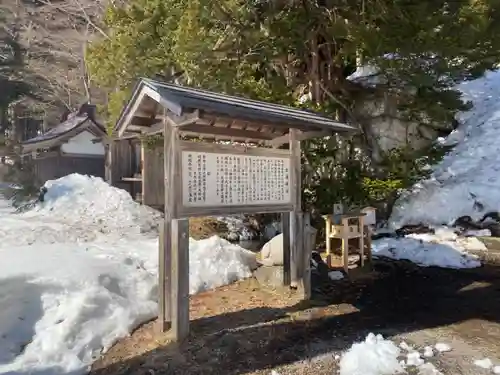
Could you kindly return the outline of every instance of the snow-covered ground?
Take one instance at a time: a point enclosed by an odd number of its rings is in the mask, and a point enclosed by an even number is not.
[[[489,72],[482,78],[461,84],[458,88],[464,93],[463,99],[472,101],[474,105],[472,110],[460,114],[459,119],[463,124],[447,138],[440,141],[449,145],[457,144],[454,148],[433,171],[431,178],[418,184],[409,194],[396,205],[389,224],[393,229],[404,225],[422,223],[439,225],[451,223],[460,216],[468,215],[475,219],[479,219],[487,212],[500,210],[500,158],[498,136],[500,132],[500,103],[498,99],[500,92],[500,71]]]
[[[394,342],[381,336],[370,333],[365,340],[354,344],[344,353],[340,359],[340,375],[394,375],[404,373],[417,373],[420,375],[443,375],[428,359],[447,352],[453,349],[445,343],[437,343],[434,347],[428,346],[420,349],[415,348],[403,341],[398,345]],[[415,369],[415,372],[407,372],[411,368]]]
[[[96,357],[118,339],[127,335],[139,324],[155,316],[157,312],[157,234],[156,225],[160,217],[153,211],[137,204],[125,192],[112,188],[100,179],[71,175],[49,183],[45,202],[29,212],[15,215],[7,201],[0,201],[0,348],[0,373],[16,374],[37,373],[37,375],[76,374],[83,373]],[[190,293],[194,293],[250,276],[256,261],[254,254],[217,237],[201,241],[190,240]]]
[[[402,238],[387,238],[379,240],[373,242],[372,249],[373,256],[382,256],[397,260],[407,260],[422,266],[434,266],[457,269],[462,268],[472,268],[479,267],[481,263],[476,255],[469,254],[467,251],[486,251],[485,245],[475,237],[460,237],[451,230],[447,228],[439,228],[435,230],[435,234],[412,234]]]

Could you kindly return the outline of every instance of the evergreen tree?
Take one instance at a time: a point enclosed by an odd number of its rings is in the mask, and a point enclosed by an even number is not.
[[[478,77],[488,69],[494,69],[500,57],[500,32],[499,3],[494,0],[457,0],[452,2],[439,0],[324,0],[308,1],[286,0],[256,0],[243,2],[236,0],[131,0],[126,7],[108,7],[105,21],[110,37],[93,44],[87,57],[95,79],[112,92],[107,110],[111,124],[115,121],[136,78],[140,76],[168,75],[181,70],[187,83],[209,89],[298,106],[298,97],[307,92],[312,99],[301,106],[322,111],[358,126],[364,131],[360,137],[344,143],[335,138],[309,142],[304,154],[310,168],[308,180],[314,187],[315,200],[331,201],[350,194],[353,202],[365,201],[382,188],[371,180],[361,185],[364,176],[389,184],[387,188],[391,193],[422,176],[420,168],[423,161],[411,150],[397,150],[393,153],[383,153],[379,150],[369,120],[358,111],[359,104],[389,94],[397,100],[400,115],[425,127],[441,129],[448,127],[456,112],[468,108],[453,88],[457,82]],[[347,79],[359,64],[376,66],[376,82],[368,86],[355,83]],[[330,174],[319,176],[315,171],[329,168]],[[353,158],[360,148],[366,157]],[[324,191],[328,191],[329,198],[317,198]],[[341,175],[343,183],[331,181]],[[345,188],[332,189],[327,186],[341,186],[345,183]],[[359,194],[355,194],[351,184],[356,184]],[[395,161],[403,162],[405,167],[395,166]]]

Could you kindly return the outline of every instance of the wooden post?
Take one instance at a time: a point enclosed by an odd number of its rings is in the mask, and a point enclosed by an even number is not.
[[[289,286],[291,282],[291,271],[290,266],[291,268],[290,257],[290,212],[285,212],[281,214],[281,219],[283,238],[283,286]]]
[[[311,243],[311,237],[310,214],[305,212],[303,217],[304,237],[303,235],[304,241],[303,264],[302,283],[302,287],[304,295],[304,299],[311,299],[311,258],[312,248],[314,244]]]
[[[364,217],[360,215],[359,220],[359,229],[360,235],[359,239],[360,259],[360,266],[363,267],[365,263],[364,254],[364,246],[365,248],[364,241],[364,236],[365,238],[364,229]]]
[[[372,231],[371,226],[367,226],[366,229],[366,239],[367,255],[367,259],[368,263],[372,263]]]
[[[326,237],[326,253],[328,257],[331,256],[331,238],[330,240],[332,222],[331,217],[331,215],[326,215],[325,217],[326,225],[325,229]]]
[[[302,284],[301,282],[303,274],[304,235],[303,214],[300,212],[294,212],[291,216],[291,222],[290,226],[291,234],[290,238],[291,246],[291,257],[290,261],[291,265],[291,287],[298,288]]]
[[[172,341],[182,341],[188,336],[189,332],[189,239],[189,219],[177,219],[172,221],[172,254],[171,273],[172,277],[171,290],[172,320],[171,335]]]
[[[290,217],[290,253],[291,287],[299,287],[302,258],[303,239],[302,235],[303,229],[301,207],[301,195],[302,191],[301,186],[301,153],[299,137],[299,131],[295,129],[290,129],[289,134],[289,145],[291,157],[291,190],[294,209]]]
[[[342,218],[342,257],[344,270],[347,274],[349,270],[348,265],[348,258],[349,236],[349,219],[347,218]]]
[[[170,248],[171,244],[165,244],[165,240],[170,241],[171,237],[171,222],[164,221],[162,226],[160,227],[159,248],[159,281],[158,279],[159,287],[159,315],[158,322],[160,331],[165,332],[170,329],[171,315],[171,302],[169,298],[166,297],[170,295],[171,283],[171,277],[170,273],[171,265],[171,256],[165,250],[166,248]]]
[[[141,160],[140,165],[141,170],[140,171],[142,180],[141,183],[141,192],[142,196],[141,203],[144,204],[147,200],[144,195],[144,194],[147,189],[147,185],[148,181],[146,181],[144,170],[145,158],[145,152],[146,152],[145,148],[146,146],[144,140],[141,140],[140,153],[141,151],[140,160]],[[134,198],[135,200],[135,196],[134,194]]]

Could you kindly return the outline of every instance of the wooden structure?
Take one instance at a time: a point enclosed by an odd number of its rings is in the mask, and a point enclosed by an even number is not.
[[[32,160],[34,167],[35,177],[38,183],[42,184],[51,179],[56,179],[74,173],[90,175],[105,178],[105,148],[103,143],[93,141],[96,139],[105,137],[106,129],[95,120],[95,107],[88,105],[83,105],[79,111],[69,115],[66,120],[42,134],[21,143],[21,150],[24,160]]]
[[[331,244],[332,240],[336,239],[341,241],[341,248],[342,266],[347,274],[349,271],[349,249],[350,241],[354,240],[357,241],[357,247],[360,257],[360,265],[362,268],[365,264],[365,250],[369,262],[371,262],[371,226],[375,224],[375,208],[368,207],[358,211],[344,212],[342,204],[334,205],[334,211],[333,215],[325,215],[325,232],[327,264],[331,267],[332,248]]]
[[[301,210],[301,164],[300,141],[313,137],[327,136],[337,132],[350,133],[356,130],[352,126],[333,121],[317,114],[282,106],[168,84],[142,78],[135,88],[131,99],[120,115],[115,130],[119,137],[125,137],[163,133],[164,144],[164,199],[165,219],[159,248],[160,324],[163,331],[170,327],[173,340],[181,340],[187,336],[189,329],[189,247],[188,217],[199,216],[282,212],[284,243],[284,284],[298,288],[307,299],[310,294],[310,251],[304,251],[304,216]],[[277,149],[287,143],[289,149]],[[221,145],[217,140],[231,141]]]
[[[106,179],[111,185],[128,191],[136,201],[155,208],[163,209],[164,203],[164,174],[163,145],[160,147],[149,146],[142,143],[138,134],[120,139],[115,139],[109,142],[107,153],[106,168]]]

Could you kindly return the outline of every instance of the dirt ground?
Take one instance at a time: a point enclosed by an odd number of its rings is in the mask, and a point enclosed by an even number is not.
[[[472,364],[473,360],[487,357],[500,365],[500,268],[495,260],[500,260],[500,241],[489,243],[490,249],[485,266],[471,270],[449,270],[430,267],[421,268],[405,262],[375,261],[373,273],[348,280],[338,281],[314,296],[316,302],[312,304],[299,303],[294,293],[261,289],[254,279],[244,281],[195,296],[191,299],[191,335],[187,341],[179,345],[170,343],[165,335],[158,333],[153,322],[142,326],[130,337],[119,342],[93,366],[92,375],[159,374],[270,374],[273,368],[283,375],[335,374],[338,367],[338,356],[356,341],[364,338],[369,332],[380,333],[399,342],[403,340],[419,347],[438,342],[448,342],[454,350],[431,360],[446,375],[472,375],[489,374]]]

